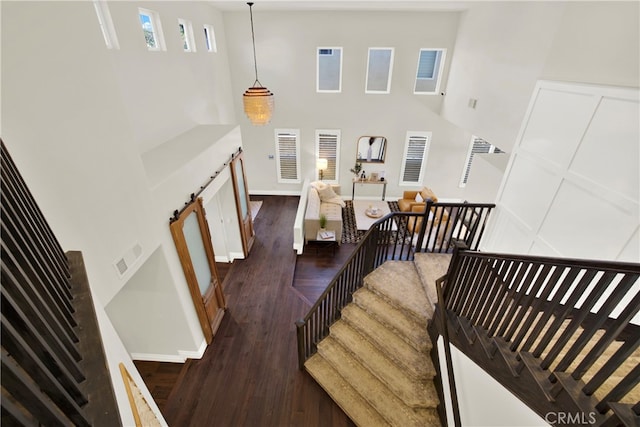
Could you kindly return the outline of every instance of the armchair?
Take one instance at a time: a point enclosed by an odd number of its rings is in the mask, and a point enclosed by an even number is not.
[[[398,200],[398,206],[401,212],[419,212],[424,211],[427,199],[431,199],[434,203],[438,201],[437,197],[433,191],[427,187],[423,187],[421,190],[413,191],[404,191],[402,198]],[[416,210],[414,209],[416,206],[422,210]],[[419,199],[416,195],[420,194]],[[421,199],[423,201],[417,201]]]

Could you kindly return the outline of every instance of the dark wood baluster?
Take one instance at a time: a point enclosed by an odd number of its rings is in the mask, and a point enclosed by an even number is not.
[[[488,335],[493,336],[504,319],[503,315],[508,309],[512,300],[512,296],[516,291],[509,286],[515,279],[516,274],[519,272],[521,266],[520,262],[510,260],[505,263],[503,267],[498,273],[501,281],[500,285],[499,292],[496,296],[496,302],[490,310],[487,316],[490,322],[487,326]]]
[[[640,345],[640,334],[637,334],[636,338],[627,340],[603,366],[598,370],[584,387],[583,390],[585,394],[592,395],[604,382],[608,380],[611,376],[627,359]]]
[[[43,284],[43,288],[38,292],[51,295],[51,302],[57,305],[71,324],[75,326],[76,324],[73,314],[74,309],[71,303],[71,296],[66,277],[64,283],[60,283],[52,273],[47,266],[43,264],[42,258],[34,250],[36,243],[30,236],[25,235],[18,220],[14,215],[13,209],[9,203],[8,203],[1,208],[1,223],[3,239],[7,241],[8,248],[14,253],[20,264],[26,269],[31,277],[36,276],[40,278],[38,281],[32,280],[35,284],[39,282]]]
[[[501,271],[507,267],[508,263],[503,259],[501,260],[497,260],[496,259],[491,271],[490,289],[485,298],[486,302],[479,314],[476,322],[486,330],[488,330],[493,322],[493,319],[490,314],[501,304],[505,293],[506,293],[502,279]]]
[[[538,318],[539,314],[545,310],[540,306],[547,298],[561,274],[562,270],[551,265],[545,265],[540,272],[536,281],[530,290],[525,302],[525,305],[529,310],[525,317],[518,321],[519,325],[518,333],[512,340],[510,348],[513,352],[517,350],[527,334],[531,332],[531,327]],[[549,277],[554,268],[554,273]],[[540,293],[539,298],[537,295]]]
[[[480,314],[486,306],[490,305],[492,303],[487,298],[491,292],[495,284],[496,275],[492,272],[494,268],[492,260],[484,260],[483,270],[479,288],[479,292],[475,298],[476,302],[471,308],[470,314],[468,317],[470,321],[473,325],[478,325]]]
[[[46,307],[42,312],[40,309],[41,304],[36,304],[32,298],[38,298],[37,294],[28,295],[24,290],[30,286],[22,286],[20,281],[13,274],[10,268],[8,268],[4,261],[11,261],[7,255],[3,254],[1,273],[3,291],[12,297],[25,313],[25,316],[29,319],[36,325],[37,329],[43,331],[43,338],[52,348],[56,348],[68,355],[72,360],[78,361],[82,358],[75,344],[78,342],[78,338],[72,330],[72,336],[68,335],[65,330],[61,328],[55,317],[47,316]]]
[[[595,270],[589,270],[577,269],[579,273],[584,270],[584,274],[571,293],[564,305],[559,305],[563,308],[557,312],[553,321],[538,344],[535,348],[532,353],[536,357],[540,357],[546,348],[550,345],[553,338],[562,325],[572,312],[577,302],[582,296],[590,284],[594,279],[597,273]],[[565,295],[557,295],[559,304]],[[550,360],[544,369],[552,363],[553,359]],[[569,283],[570,288],[573,283]]]
[[[552,299],[548,302],[544,301],[541,299],[538,305],[540,305],[539,309],[542,311],[542,315],[524,344],[521,348],[521,351],[529,351],[537,339],[549,322],[549,319],[557,312],[560,307],[560,303],[575,280],[580,270],[581,269],[576,268],[558,267],[558,270],[568,272],[555,286],[550,284],[549,289],[555,288],[556,290]]]
[[[28,203],[28,209],[32,214],[39,229],[42,234],[42,241],[46,243],[50,251],[51,255],[65,276],[69,278],[69,267],[67,259],[62,248],[41,211],[10,156],[2,143],[2,169],[6,171],[9,175],[13,177],[13,181],[16,185],[19,193],[24,195],[25,203]]]
[[[473,267],[476,258],[461,253],[458,260],[459,266],[452,277],[448,279],[445,296],[447,300],[447,308],[452,311],[458,313],[459,308],[464,302],[467,292],[467,283],[465,279],[470,273]]]
[[[602,413],[608,409],[608,402],[617,402],[636,386],[640,381],[640,364],[638,364],[622,379],[596,406],[596,410]],[[633,410],[637,410],[637,403]]]
[[[18,400],[27,412],[32,414],[44,425],[53,427],[60,426],[71,426],[72,422],[62,413],[40,389],[38,385],[34,383],[28,375],[4,349],[2,349],[0,358],[1,362],[1,367],[2,385],[14,398]]]
[[[599,315],[595,319],[589,326],[584,328],[582,333],[567,352],[556,368],[556,370],[564,372],[576,358],[581,351],[594,335],[604,324],[608,316],[616,307],[620,301],[626,294],[638,277],[634,275],[625,275],[618,284],[602,306],[598,311]],[[581,315],[584,319],[593,305],[581,308]]]
[[[549,352],[541,362],[542,369],[548,369],[567,344],[576,331],[581,327],[584,320],[588,315],[590,310],[596,303],[616,276],[614,272],[605,272],[600,278],[582,305],[580,311],[574,316],[558,339],[554,343]],[[571,311],[576,304],[569,306],[567,302],[568,309]],[[581,296],[576,294],[576,303]],[[577,293],[574,291],[572,297]],[[555,368],[559,371],[564,370]]]
[[[479,258],[474,258],[473,263],[462,283],[466,284],[465,285],[464,293],[466,298],[460,304],[458,309],[456,310],[459,316],[467,317],[469,308],[473,301],[472,295],[477,293],[480,286],[477,279],[480,272],[483,266],[483,260]]]
[[[515,282],[510,284],[510,307],[504,317],[505,320],[496,333],[497,336],[504,337],[506,332],[512,323],[519,311],[524,310],[521,306],[521,301],[524,297],[524,293],[523,288],[525,288],[534,275],[530,273],[534,268],[534,264],[530,262],[523,262]]]
[[[572,374],[573,378],[577,380],[582,378],[587,371],[604,352],[607,348],[629,324],[634,317],[640,310],[640,294],[639,292],[611,324],[607,325],[605,333],[592,348],[575,369]],[[605,318],[601,321],[604,325]]]

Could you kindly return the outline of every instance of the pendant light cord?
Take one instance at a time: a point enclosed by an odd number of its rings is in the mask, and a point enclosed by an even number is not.
[[[255,79],[254,86],[255,88],[256,83],[261,86],[261,85],[258,79],[257,62],[256,54],[255,41],[254,27],[253,23],[252,10],[253,2],[248,2],[247,4],[249,5],[250,11],[251,30],[252,34],[253,53],[254,59]]]

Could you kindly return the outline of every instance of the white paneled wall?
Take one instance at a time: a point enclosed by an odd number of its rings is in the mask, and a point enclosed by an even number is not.
[[[640,164],[640,114],[638,89],[565,83],[561,82],[539,81],[536,86],[524,121],[497,198],[497,208],[482,246],[485,251],[510,252],[579,258],[628,261],[640,262],[639,238],[640,216],[639,200]]]

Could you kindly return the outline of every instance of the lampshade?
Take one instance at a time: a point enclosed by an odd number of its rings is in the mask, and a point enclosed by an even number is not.
[[[326,170],[328,167],[328,161],[329,160],[325,159],[320,158],[322,159],[317,159],[317,169],[322,170]]]
[[[266,87],[262,86],[258,79],[257,62],[256,58],[255,39],[253,24],[252,10],[253,2],[248,2],[250,10],[252,38],[254,59],[255,79],[253,86],[247,89],[243,95],[243,104],[245,113],[253,125],[262,125],[266,124],[270,121],[274,108],[274,98],[273,93],[269,91]]]
[[[274,109],[274,99],[273,94],[267,88],[260,86],[255,86],[247,89],[243,95],[243,99],[244,111],[253,125],[263,125],[269,122]]]

